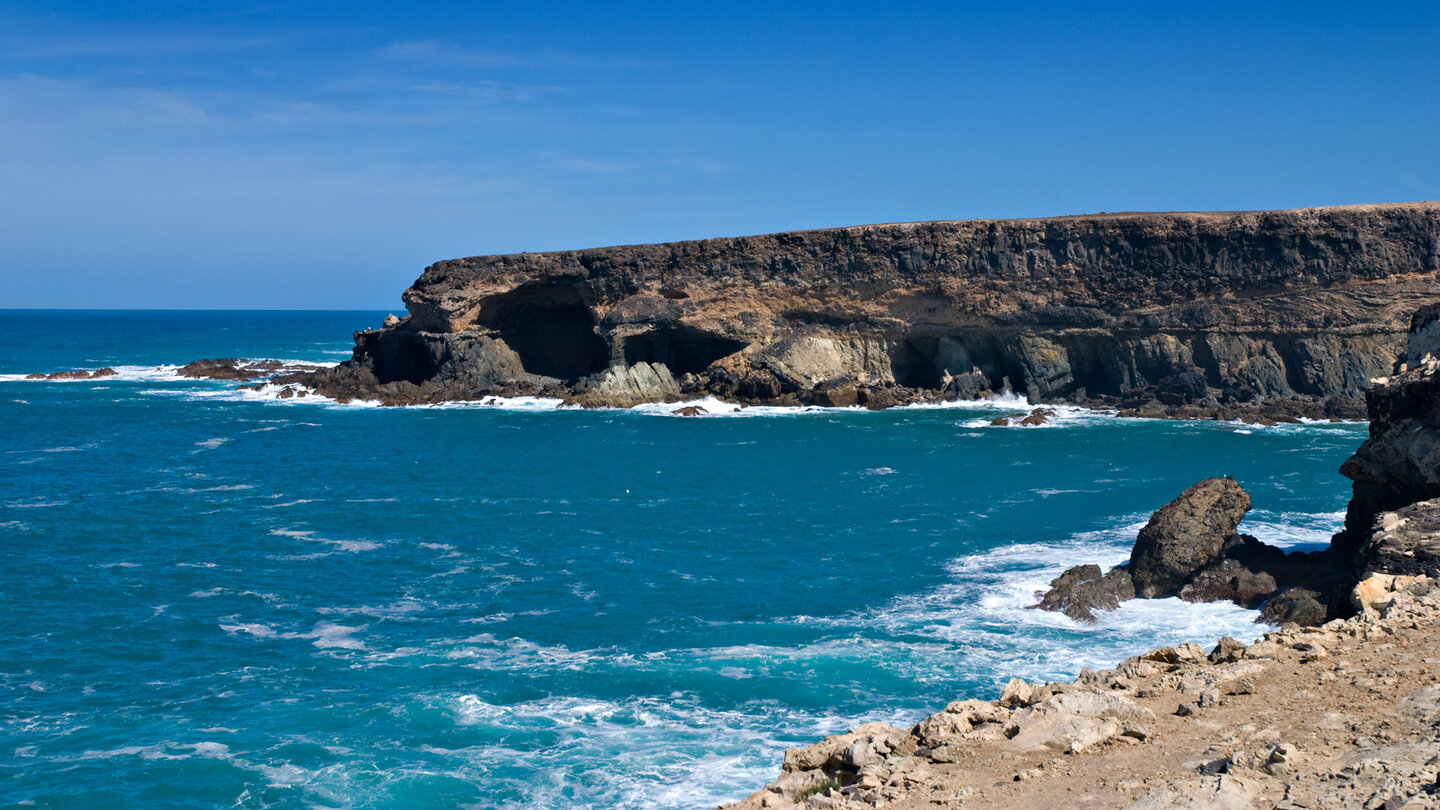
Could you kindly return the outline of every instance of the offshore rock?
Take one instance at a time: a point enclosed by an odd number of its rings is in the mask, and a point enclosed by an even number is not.
[[[1231,478],[1213,478],[1198,482],[1154,514],[1137,537],[1129,562],[1102,575],[1098,565],[1076,565],[1051,582],[1035,608],[1062,612],[1077,620],[1093,621],[1095,612],[1114,610],[1127,599],[1177,596],[1191,602],[1229,601],[1246,608],[1262,608],[1262,620],[1312,625],[1350,614],[1348,591],[1353,582],[1351,560],[1334,550],[1288,553],[1236,531],[1251,502],[1248,494]]]
[[[1440,203],[1420,203],[1254,212],[1127,214],[1013,220],[895,224],[587,250],[456,259],[431,265],[404,295],[409,315],[357,335],[353,360],[313,379],[321,393],[395,401],[475,398],[499,391],[551,391],[573,398],[586,378],[643,363],[664,365],[685,395],[777,404],[850,400],[846,379],[854,381],[857,403],[877,408],[929,398],[976,398],[1010,390],[1035,402],[1062,401],[1159,416],[1357,418],[1360,396],[1400,356],[1409,313],[1440,300]],[[616,404],[634,397],[636,388],[619,384]],[[672,396],[669,385],[645,389],[658,398]],[[595,405],[608,396],[589,386]]]
[[[1202,569],[1221,558],[1228,547],[1238,543],[1237,526],[1251,506],[1250,497],[1232,477],[1207,479],[1190,487],[1178,497],[1155,513],[1139,534],[1130,558],[1129,570],[1137,595],[1148,598],[1177,595],[1189,579]]]
[[[1109,611],[1117,609],[1120,603],[1135,598],[1136,593],[1132,578],[1124,567],[1117,567],[1102,575],[1100,566],[1090,564],[1072,567],[1050,583],[1050,589],[1044,594],[1036,608],[1061,612],[1073,619],[1091,621],[1095,619],[1094,610]]]

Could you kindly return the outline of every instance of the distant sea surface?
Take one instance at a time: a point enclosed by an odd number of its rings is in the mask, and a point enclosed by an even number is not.
[[[175,378],[173,367],[197,358],[234,356],[334,363],[348,357],[352,331],[378,325],[384,312],[4,312],[0,331],[0,806],[139,808],[702,807],[742,797],[777,775],[784,749],[876,719],[905,726],[961,697],[993,698],[1009,676],[1060,679],[1162,644],[1259,635],[1254,611],[1165,600],[1131,602],[1091,626],[1026,608],[1048,581],[1072,563],[1121,563],[1147,515],[1202,477],[1233,474],[1255,498],[1243,529],[1275,544],[1322,545],[1340,524],[1349,488],[1335,470],[1365,437],[1363,424],[1250,427],[1229,423],[1126,420],[1070,409],[1043,428],[990,428],[992,417],[1025,409],[1018,401],[884,411],[763,409],[699,418],[670,417],[664,408],[582,412],[535,400],[480,406],[394,409],[235,390],[234,383]],[[107,366],[121,374],[92,382],[26,381],[24,374]]]

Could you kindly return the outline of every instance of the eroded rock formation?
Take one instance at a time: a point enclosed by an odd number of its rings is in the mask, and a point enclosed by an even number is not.
[[[1371,436],[1340,470],[1354,482],[1352,499],[1347,510],[1346,531],[1339,539],[1353,549],[1369,535],[1378,514],[1420,501],[1440,497],[1440,327],[1440,307],[1428,307],[1414,316],[1402,371],[1366,394]]]
[[[313,379],[320,391],[343,398],[368,397],[396,403],[473,398],[494,394],[545,393],[601,405],[708,395],[745,402],[887,405],[921,398],[969,397],[1010,389],[1038,401],[1067,400],[1160,415],[1210,415],[1259,409],[1273,414],[1362,416],[1359,399],[1372,377],[1387,374],[1401,351],[1407,318],[1417,307],[1440,299],[1440,203],[1421,203],[1266,212],[1106,215],[1044,219],[896,224],[576,251],[465,258],[432,264],[404,296],[410,314],[380,329],[357,333],[354,360]]]

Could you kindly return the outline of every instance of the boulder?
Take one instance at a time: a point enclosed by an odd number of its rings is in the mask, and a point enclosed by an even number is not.
[[[1052,750],[1070,753],[1079,753],[1107,741],[1124,735],[1127,726],[1155,720],[1154,712],[1118,695],[1074,691],[1051,696],[1031,707],[1015,711],[1005,733],[1010,740],[1007,747],[1021,751]]]
[[[1327,621],[1330,616],[1325,597],[1317,591],[1301,587],[1290,587],[1279,592],[1264,605],[1259,620],[1277,625],[1291,622],[1304,626],[1317,626]]]
[[[617,365],[587,379],[580,395],[575,397],[573,401],[586,407],[617,407],[626,408],[645,403],[662,402],[677,399],[681,396],[679,385],[672,376],[669,368],[660,363],[641,362],[629,366]]]
[[[1156,398],[1165,405],[1178,405],[1203,400],[1209,393],[1208,385],[1204,374],[1196,369],[1171,375],[1160,379],[1156,386]]]
[[[1257,572],[1235,559],[1227,557],[1204,567],[1191,578],[1179,591],[1180,598],[1192,602],[1231,601],[1243,607],[1255,608],[1279,588],[1275,577],[1269,572]]]
[[[845,377],[837,379],[828,380],[815,387],[809,396],[809,403],[825,407],[849,407],[857,405],[859,401],[859,394],[857,382],[853,377]]]
[[[1062,612],[1073,619],[1093,621],[1095,610],[1109,611],[1117,609],[1121,602],[1135,598],[1136,591],[1129,573],[1124,567],[1117,567],[1102,575],[1101,569],[1093,564],[1073,567],[1052,581],[1049,589],[1034,608]]]
[[[1007,709],[990,702],[973,699],[953,702],[943,711],[925,718],[912,729],[911,733],[922,746],[936,748],[961,741],[982,738],[997,739],[1001,736],[1004,724],[1009,720],[1010,713]]]
[[[1406,506],[1393,512],[1385,512],[1376,517],[1370,537],[1360,547],[1356,560],[1357,571],[1362,576],[1378,573],[1409,576],[1424,575],[1432,577],[1440,576],[1440,499],[1431,499]]]
[[[949,399],[976,400],[992,393],[989,379],[981,372],[968,372],[951,377],[942,388],[942,397]]]
[[[1219,560],[1237,536],[1236,528],[1251,504],[1249,495],[1231,477],[1206,479],[1190,487],[1177,498],[1157,511],[1139,534],[1130,559],[1129,570],[1138,596],[1155,597],[1177,595],[1190,578],[1208,565]]]
[[[1208,657],[1211,662],[1217,664],[1238,662],[1243,659],[1247,646],[1233,638],[1226,636],[1221,638]]]

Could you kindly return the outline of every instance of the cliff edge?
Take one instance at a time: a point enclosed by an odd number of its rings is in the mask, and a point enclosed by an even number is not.
[[[1410,312],[1440,300],[1440,202],[1255,212],[1120,214],[1032,219],[893,224],[561,252],[474,257],[434,263],[404,295],[409,316],[357,334],[353,360],[313,379],[322,394],[400,404],[523,394],[553,395],[586,405],[622,405],[707,396],[748,403],[881,406],[925,399],[973,398],[1008,389],[1033,399],[1129,409],[1149,415],[1215,415],[1230,411],[1361,418],[1360,398],[1372,377],[1388,374],[1401,351]]]

